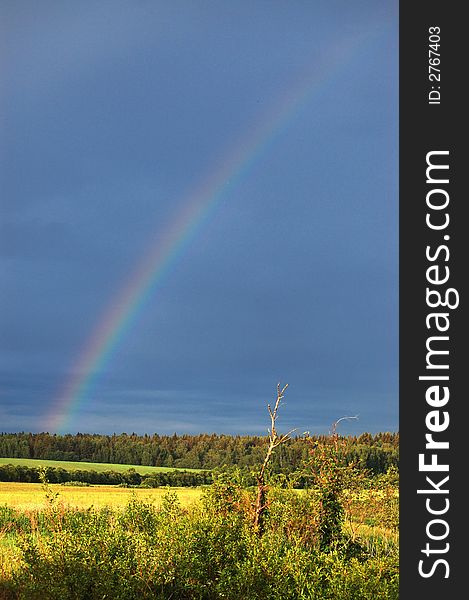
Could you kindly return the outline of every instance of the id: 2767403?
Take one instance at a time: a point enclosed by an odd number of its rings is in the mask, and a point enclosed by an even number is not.
[[[432,85],[428,95],[428,103],[431,104],[436,105],[440,104],[441,100],[440,81],[441,83],[440,61],[440,27],[434,26],[429,28],[428,33],[428,77],[429,81]]]

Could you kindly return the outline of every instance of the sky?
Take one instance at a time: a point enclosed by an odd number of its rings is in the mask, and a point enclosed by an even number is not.
[[[267,402],[274,402],[277,382],[289,384],[278,418],[278,431],[327,433],[338,418],[357,415],[359,419],[340,421],[340,432],[347,434],[398,430],[398,2],[385,0],[247,1],[218,0],[35,2],[1,2],[0,99],[0,431],[192,434],[199,433],[264,434],[268,426]]]

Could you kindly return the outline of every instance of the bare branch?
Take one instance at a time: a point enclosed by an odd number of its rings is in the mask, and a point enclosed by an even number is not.
[[[349,420],[358,419],[359,417],[359,415],[354,415],[356,416],[344,416],[335,421],[332,425],[332,435],[336,435],[336,433],[337,427],[340,422],[344,420]]]
[[[272,455],[274,449],[288,440],[295,429],[290,431],[286,434],[279,436],[276,429],[276,422],[278,411],[281,401],[288,386],[287,383],[282,389],[279,382],[276,389],[277,393],[276,401],[273,410],[270,404],[267,404],[268,411],[271,421],[270,429],[268,429],[269,437],[269,445],[263,463],[257,476],[257,484],[258,490],[255,509],[254,520],[254,525],[258,533],[262,535],[263,527],[263,517],[268,505],[266,498],[266,493],[267,487],[265,483],[265,472]]]

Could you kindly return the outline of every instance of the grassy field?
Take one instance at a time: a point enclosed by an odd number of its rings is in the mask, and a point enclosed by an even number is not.
[[[59,500],[65,504],[63,505],[86,509],[92,506],[99,509],[106,506],[114,508],[123,508],[133,495],[142,500],[151,501],[158,505],[163,495],[167,492],[167,488],[131,489],[112,486],[69,487],[58,484],[50,484],[51,491],[59,493]],[[25,511],[44,508],[46,503],[45,494],[42,488],[42,484],[36,483],[8,483],[0,482],[0,506],[6,505],[21,511]],[[176,492],[182,506],[186,506],[200,498],[203,488],[181,488],[171,487],[172,491]]]
[[[163,496],[169,489],[165,487],[157,488],[125,488],[108,485],[100,485],[85,487],[71,487],[58,484],[48,484],[52,493],[58,493],[58,501],[65,507],[71,507],[81,509],[93,508],[98,510],[105,507],[116,509],[123,509],[132,498],[152,503],[156,506],[160,505]],[[369,491],[360,501],[350,503],[347,508],[347,518],[343,528],[352,538],[361,537],[370,543],[389,544],[397,546],[399,537],[397,528],[390,526],[386,517],[385,501]],[[0,482],[0,506],[7,506],[26,513],[30,511],[45,509],[46,504],[46,496],[41,483],[10,483]],[[182,507],[188,507],[200,499],[204,489],[203,487],[170,487],[171,491],[176,493]],[[297,490],[297,494],[304,494],[305,490]],[[398,502],[398,490],[396,490],[395,502]]]
[[[31,467],[37,467],[41,466],[46,467],[61,468],[68,471],[81,470],[93,470],[99,472],[109,471],[124,472],[130,469],[134,469],[138,474],[146,474],[158,472],[164,472],[177,470],[181,471],[200,472],[202,469],[180,469],[164,467],[157,467],[138,465],[102,463],[48,460],[20,458],[0,458],[0,465],[10,464]]]
[[[318,457],[320,484],[308,490],[298,490],[269,485],[267,491],[268,511],[260,529],[255,522],[256,487],[241,487],[224,473],[211,484],[198,487],[121,487],[117,485],[80,485],[0,482],[0,600],[116,600],[185,598],[189,600],[243,600],[257,597],[287,600],[398,600],[399,558],[398,510],[399,494],[397,474],[392,471],[373,478],[353,471],[339,479],[344,469],[334,457],[335,447]],[[131,465],[120,465],[15,459],[16,464],[76,468],[127,470]],[[147,473],[165,470],[144,467]],[[324,502],[332,493],[333,501]],[[339,487],[331,491],[331,482]]]
[[[304,490],[269,489],[271,516],[261,537],[252,527],[252,502],[255,491],[214,485],[194,488],[126,488],[115,486],[74,487],[58,484],[0,483],[0,600],[100,600],[104,598],[153,600],[170,598],[243,600],[256,597],[292,600],[330,600],[335,599],[398,600],[398,571],[397,488],[364,489],[346,494],[343,500],[346,511],[343,532],[352,545],[322,551],[317,536],[317,502]],[[348,557],[345,547],[359,554]]]

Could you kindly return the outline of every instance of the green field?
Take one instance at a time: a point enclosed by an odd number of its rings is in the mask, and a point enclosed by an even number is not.
[[[157,472],[165,472],[177,470],[179,471],[200,472],[201,469],[180,468],[166,467],[157,467],[141,465],[120,464],[67,461],[47,460],[39,459],[14,458],[0,458],[0,465],[4,465],[9,464],[30,467],[42,467],[61,468],[68,471],[83,470],[93,470],[99,472],[111,471],[124,472],[133,469],[140,474],[149,474]]]

